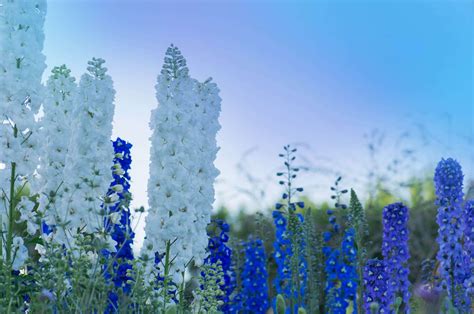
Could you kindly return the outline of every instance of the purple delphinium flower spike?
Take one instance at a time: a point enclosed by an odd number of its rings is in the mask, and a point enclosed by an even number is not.
[[[377,259],[368,260],[364,269],[364,285],[365,289],[364,294],[364,308],[366,313],[373,313],[375,308],[377,309],[376,313],[389,313],[390,302],[389,297],[388,286],[389,278],[388,269],[385,261]]]
[[[466,257],[467,264],[470,265],[469,275],[465,281],[464,280],[464,285],[467,292],[471,299],[474,297],[474,200],[470,200],[466,202],[464,210],[464,222],[465,226],[464,239],[464,249]]]
[[[397,297],[401,297],[403,301],[400,307],[401,313],[409,313],[409,302],[410,298],[408,274],[409,274],[408,262],[409,256],[408,240],[409,234],[408,229],[409,209],[401,203],[394,203],[385,207],[383,211],[383,234],[382,253],[386,262],[387,269],[389,277],[389,293],[390,303],[393,303]]]
[[[456,308],[462,312],[470,308],[470,302],[464,287],[464,282],[468,277],[468,271],[469,265],[466,261],[466,256],[463,252],[462,243],[462,238],[464,230],[463,215],[461,204],[463,200],[463,174],[460,164],[452,158],[440,160],[435,171],[434,181],[436,194],[437,198],[436,203],[439,207],[437,217],[437,222],[439,226],[438,237],[439,250],[437,256],[440,263],[440,273],[442,281],[442,288],[447,291],[449,297]]]

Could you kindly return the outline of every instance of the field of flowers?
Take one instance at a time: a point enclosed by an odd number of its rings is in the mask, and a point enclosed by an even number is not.
[[[284,192],[272,211],[270,237],[256,228],[243,239],[233,239],[232,225],[222,219],[213,219],[214,183],[219,172],[214,163],[218,150],[216,139],[221,102],[217,85],[210,79],[201,82],[191,77],[184,57],[176,46],[169,46],[156,85],[157,107],[151,113],[150,176],[147,187],[149,208],[131,212],[130,174],[132,144],[121,138],[111,141],[115,91],[103,59],[93,58],[78,83],[65,65],[55,67],[44,85],[41,80],[46,67],[43,49],[46,0],[0,0],[0,230],[0,313],[378,313],[472,313],[474,293],[474,200],[466,199],[463,191],[464,177],[460,164],[452,158],[442,159],[434,171],[434,186],[437,214],[425,218],[424,225],[436,224],[437,238],[430,238],[435,254],[411,252],[409,242],[413,235],[410,228],[411,208],[400,202],[382,204],[383,210],[369,216],[354,190],[343,188],[340,176],[331,188],[334,205],[320,210],[318,220],[314,217],[315,211],[305,200],[304,188],[298,185],[297,149],[287,144],[280,155],[284,170],[275,174],[275,181]],[[146,213],[145,241],[139,254],[132,251],[135,235],[131,216]],[[409,278],[412,267],[418,267],[416,284]],[[373,233],[374,219],[381,232],[380,242]],[[424,262],[419,265],[410,264],[413,253]],[[325,220],[324,227],[316,222]]]

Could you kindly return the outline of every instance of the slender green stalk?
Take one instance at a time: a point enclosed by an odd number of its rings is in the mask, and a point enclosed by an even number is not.
[[[179,311],[177,312],[181,313],[185,313],[184,304],[184,299],[185,281],[185,274],[186,273],[182,272],[182,281],[179,293],[179,308],[178,306]]]
[[[12,250],[13,236],[14,216],[15,204],[14,200],[15,196],[15,190],[16,168],[16,163],[12,162],[11,165],[10,190],[10,200],[9,207],[8,226],[7,234],[6,253],[6,279],[7,277],[6,297],[9,303],[8,309],[8,313],[10,313],[11,299],[12,295],[11,294],[12,284],[11,286],[12,264]]]

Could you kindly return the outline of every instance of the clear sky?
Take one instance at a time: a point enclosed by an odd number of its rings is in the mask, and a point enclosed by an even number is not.
[[[474,122],[473,95],[473,4],[468,1],[168,1],[50,0],[45,27],[48,71],[55,65],[67,64],[78,78],[85,70],[87,61],[93,57],[105,58],[117,90],[114,134],[133,143],[132,186],[135,206],[146,205],[150,131],[148,125],[150,112],[157,104],[154,94],[154,85],[162,64],[165,50],[170,43],[177,45],[187,59],[191,75],[202,81],[211,75],[220,87],[222,100],[221,129],[218,139],[221,149],[216,163],[221,172],[218,185],[218,203],[227,202],[235,205],[244,200],[235,197],[233,186],[246,185],[236,165],[248,148],[257,148],[246,162],[258,178],[268,175],[278,166],[278,152],[285,143],[306,143],[304,154],[318,166],[332,168],[347,174],[351,184],[358,185],[356,175],[367,167],[367,148],[363,135],[376,128],[392,136],[382,158],[390,158],[397,135],[409,129],[412,137],[421,139],[410,144],[418,150],[418,163],[431,167],[443,156],[453,156],[461,161],[468,177],[474,172],[473,126]],[[325,182],[314,173],[311,183]],[[269,191],[278,191],[276,184]]]

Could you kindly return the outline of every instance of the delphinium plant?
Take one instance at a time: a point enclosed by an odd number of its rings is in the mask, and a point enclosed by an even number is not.
[[[363,296],[365,313],[390,313],[389,286],[388,287],[389,275],[387,271],[387,266],[385,260],[375,259],[369,259],[364,268],[364,292]]]
[[[204,261],[208,239],[205,228],[209,222],[214,196],[213,184],[218,172],[213,163],[218,149],[215,140],[216,133],[220,127],[217,119],[220,111],[220,100],[217,86],[209,80],[200,83],[190,77],[186,61],[177,47],[171,45],[167,50],[164,63],[156,87],[156,95],[159,105],[152,113],[150,125],[153,131],[151,138],[152,145],[151,150],[150,176],[148,186],[149,209],[145,229],[146,235],[142,251],[142,257],[147,265],[145,271],[149,276],[150,282],[160,281],[163,285],[162,292],[162,300],[165,304],[169,297],[169,285],[176,285],[184,290],[184,276],[187,267],[192,263],[198,266]],[[159,261],[155,260],[156,255]]]
[[[118,197],[118,202],[109,208],[110,214],[104,221],[107,231],[111,234],[112,240],[116,242],[115,246],[115,250],[104,250],[102,254],[107,258],[104,270],[107,279],[111,280],[114,284],[114,289],[109,292],[109,305],[108,312],[112,313],[124,307],[130,306],[129,295],[132,287],[133,279],[130,274],[134,257],[132,247],[133,241],[135,234],[132,228],[131,223],[130,203],[131,199],[130,186],[130,179],[129,171],[131,167],[131,155],[130,150],[133,145],[125,141],[118,137],[113,143],[115,155],[114,164],[112,168],[113,180],[110,185],[108,195],[112,195],[116,193]]]
[[[399,304],[398,313],[410,313],[410,294],[409,290],[410,284],[408,277],[409,273],[408,262],[410,256],[408,245],[409,233],[408,229],[409,209],[401,203],[394,203],[385,207],[383,211],[383,236],[382,253],[386,263],[389,280],[389,297],[390,303],[394,305]],[[395,302],[398,297],[400,300]]]
[[[232,313],[231,297],[233,293],[236,283],[235,273],[232,262],[232,249],[228,246],[230,226],[225,221],[221,220],[213,220],[208,228],[209,239],[208,250],[208,255],[205,260],[205,265],[211,265],[216,264],[219,262],[222,269],[222,283],[221,287],[223,292],[218,298],[221,302],[219,310],[224,313]]]
[[[290,146],[286,145],[283,153],[279,155],[284,161],[284,166],[285,170],[277,173],[277,177],[281,177],[279,184],[285,187],[285,191],[282,195],[283,202],[277,203],[273,215],[276,228],[276,239],[274,245],[275,250],[274,255],[277,266],[277,275],[275,281],[276,291],[283,296],[287,305],[287,313],[296,313],[299,308],[304,308],[305,294],[307,277],[306,272],[307,264],[305,250],[306,243],[303,234],[303,224],[304,218],[302,214],[296,212],[298,208],[304,209],[304,202],[300,201],[295,201],[295,197],[298,192],[302,192],[303,188],[294,186],[294,182],[300,169],[293,165],[297,149]]]
[[[340,188],[341,177],[338,177],[331,189],[335,193],[330,197],[335,200],[335,210],[329,209],[327,213],[329,217],[330,230],[323,233],[325,244],[323,251],[326,258],[325,264],[326,280],[326,299],[325,308],[328,313],[345,313],[348,307],[352,306],[354,312],[357,312],[357,289],[359,281],[357,270],[357,250],[355,240],[356,230],[348,223],[348,206],[342,202],[342,195],[346,194],[348,190]]]
[[[303,235],[305,238],[306,245],[305,252],[307,264],[307,286],[305,296],[306,309],[308,313],[322,313],[322,306],[324,302],[324,284],[325,280],[324,275],[324,271],[321,265],[324,265],[324,256],[322,251],[323,245],[322,233],[316,230],[316,225],[314,221],[311,208],[307,208],[305,215],[303,226]]]
[[[88,64],[88,72],[82,75],[79,85],[75,108],[73,112],[75,117],[64,170],[64,182],[61,189],[63,194],[61,206],[55,206],[53,240],[70,248],[75,247],[76,235],[83,233],[87,233],[101,242],[101,246],[112,248],[113,244],[111,238],[104,225],[104,220],[109,216],[109,207],[114,205],[119,199],[116,193],[111,194],[107,193],[112,177],[111,169],[113,165],[114,151],[110,141],[112,133],[112,123],[114,111],[114,97],[115,93],[112,80],[104,66],[105,60],[98,58],[93,58]]]
[[[464,286],[468,295],[471,300],[472,305],[474,302],[474,200],[470,200],[466,202],[464,209],[464,221],[465,225],[464,238],[464,249],[468,265],[470,265],[470,269],[469,276],[465,279]]]
[[[43,27],[46,13],[46,0],[35,0],[33,1],[2,1],[0,20],[0,145],[0,272],[0,312],[6,313],[16,311],[24,305],[24,274],[18,271],[23,270],[28,258],[28,249],[36,239],[36,233],[39,229],[37,207],[30,196],[38,192],[30,190],[38,162],[38,152],[41,145],[36,118],[42,102],[43,92],[41,77],[46,66],[45,57],[42,52],[44,39]]]
[[[266,265],[266,256],[262,240],[254,239],[242,244],[245,256],[243,268],[240,274],[241,278],[240,279],[241,286],[239,290],[241,304],[239,308],[244,313],[265,314],[270,307],[268,291],[268,275]]]
[[[55,218],[63,201],[64,170],[68,151],[69,142],[72,132],[71,126],[74,120],[74,115],[75,99],[77,91],[77,84],[69,69],[64,65],[58,67],[54,67],[46,85],[46,92],[43,104],[43,109],[44,115],[40,122],[41,125],[40,134],[44,142],[42,149],[38,171],[39,177],[37,181],[39,197],[39,207],[44,217],[44,222],[51,227],[55,224]]]
[[[470,300],[464,287],[464,282],[469,276],[469,265],[466,261],[462,246],[462,238],[464,229],[462,203],[463,199],[463,174],[460,164],[452,158],[440,160],[436,168],[434,179],[437,199],[435,203],[439,206],[437,217],[437,222],[439,226],[438,237],[439,249],[437,258],[440,263],[441,286],[448,296],[447,306],[454,306],[460,313],[468,313],[470,310]]]
[[[357,309],[358,313],[363,313],[363,297],[364,286],[363,275],[364,269],[367,259],[367,248],[369,240],[369,228],[366,216],[365,211],[354,190],[351,189],[350,194],[350,199],[348,219],[348,223],[354,231],[354,240],[357,252],[356,268],[358,280],[357,299]]]

